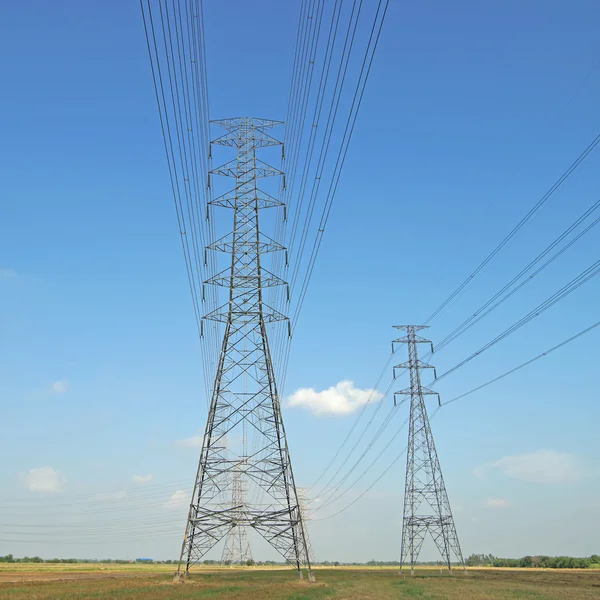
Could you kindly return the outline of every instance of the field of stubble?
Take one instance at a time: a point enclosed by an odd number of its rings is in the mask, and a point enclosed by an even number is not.
[[[320,599],[359,600],[380,600],[410,598],[425,600],[482,600],[515,599],[538,600],[598,600],[600,596],[600,571],[471,569],[467,575],[457,572],[451,576],[432,569],[419,569],[414,579],[401,577],[395,570],[374,568],[348,568],[316,569],[317,583],[313,584],[298,580],[294,572],[284,569],[263,570],[253,569],[200,569],[191,575],[185,584],[171,583],[173,567],[164,565],[120,565],[115,567],[103,565],[1,565],[0,570],[0,598],[24,600],[65,600],[113,598],[123,600],[209,599],[226,600],[316,600]]]

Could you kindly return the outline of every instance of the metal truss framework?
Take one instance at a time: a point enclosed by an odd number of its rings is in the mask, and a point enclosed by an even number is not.
[[[285,251],[284,246],[259,231],[259,210],[282,205],[279,200],[258,189],[258,178],[284,175],[281,171],[257,159],[256,149],[282,144],[265,132],[281,122],[243,117],[212,122],[227,131],[211,143],[238,149],[236,159],[212,170],[210,174],[235,178],[235,188],[211,200],[211,205],[233,209],[233,231],[207,246],[207,251],[217,251],[229,254],[229,267],[204,283],[228,288],[228,302],[203,317],[224,323],[224,335],[178,569],[177,577],[186,576],[190,568],[234,528],[250,527],[262,535],[302,576],[301,565],[308,566],[309,579],[313,579],[305,534],[280,407],[280,401],[274,376],[266,324],[288,319],[263,301],[263,287],[288,284],[261,266],[261,255],[266,252]],[[242,451],[235,457],[226,439],[235,440],[240,433],[244,441]],[[236,487],[247,492],[236,500]],[[248,498],[265,498],[262,504]]]
[[[420,370],[426,368],[435,368],[418,359],[417,343],[429,343],[433,353],[433,344],[415,333],[427,326],[401,325],[394,328],[406,331],[406,336],[393,341],[393,344],[407,344],[409,360],[394,367],[394,377],[397,369],[408,369],[410,373],[410,387],[394,393],[400,395],[410,396],[410,410],[402,539],[401,550],[400,570],[409,563],[412,574],[427,532],[429,532],[450,572],[452,568],[452,558],[464,567],[464,562],[437,454],[424,400],[424,395],[438,395],[439,403],[439,394],[421,385]]]
[[[315,564],[314,553],[312,547],[308,526],[308,521],[310,521],[310,516],[309,501],[307,495],[307,488],[298,488],[297,491],[298,495],[301,518],[304,525],[304,537],[306,542],[308,557],[311,564]]]
[[[247,517],[245,511],[245,487],[243,479],[243,462],[239,462],[239,468],[233,473],[232,486],[232,527],[226,535],[221,561],[222,565],[237,564],[244,564],[253,558],[248,540],[246,527],[237,525],[247,522]]]

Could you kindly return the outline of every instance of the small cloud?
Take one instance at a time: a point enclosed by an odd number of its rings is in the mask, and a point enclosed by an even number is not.
[[[134,483],[143,484],[148,483],[153,479],[153,475],[152,474],[148,474],[146,475],[134,475],[132,479]]]
[[[486,502],[486,506],[490,508],[497,508],[501,509],[506,508],[510,506],[510,504],[506,499],[487,498]]]
[[[163,506],[166,508],[181,508],[189,504],[190,501],[190,497],[189,493],[183,490],[177,490]]]
[[[477,467],[474,471],[475,475],[481,478],[490,473],[498,472],[507,477],[533,483],[566,483],[579,480],[583,474],[579,460],[576,456],[565,453],[548,450],[539,450],[532,453],[514,456],[506,456],[494,462]]]
[[[60,381],[56,381],[52,383],[51,387],[52,391],[56,394],[64,394],[68,392],[70,388],[70,383],[66,380],[62,380]]]
[[[9,279],[17,277],[17,273],[14,270],[6,268],[0,268],[0,279]]]
[[[64,488],[66,481],[65,476],[51,467],[33,468],[27,474],[20,474],[20,476],[29,490],[33,492],[41,492],[54,493],[61,492]]]
[[[125,498],[127,494],[125,490],[105,493],[101,493],[94,496],[94,500],[103,501],[121,500]]]
[[[180,440],[176,440],[174,443],[175,446],[182,447],[201,447],[203,438],[199,435],[198,435]]]
[[[332,414],[343,415],[352,413],[370,401],[379,401],[384,395],[373,389],[359,389],[354,386],[354,381],[345,380],[325,390],[318,392],[311,388],[300,388],[288,398],[288,406],[293,407],[304,407],[316,415]]]

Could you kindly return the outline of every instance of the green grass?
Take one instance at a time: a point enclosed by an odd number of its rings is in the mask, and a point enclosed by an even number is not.
[[[417,569],[416,577],[400,576],[396,570],[335,568],[316,570],[317,584],[311,584],[305,579],[301,581],[292,570],[228,569],[211,571],[201,569],[191,575],[186,583],[172,583],[173,569],[147,567],[143,569],[131,568],[103,569],[82,567],[78,569],[42,568],[32,565],[27,568],[0,568],[0,600],[97,600],[107,598],[122,600],[351,600],[504,600],[598,600],[600,596],[600,570],[577,571],[565,570],[545,571],[525,570],[474,569],[467,574],[457,573],[451,576],[432,569]]]
[[[245,588],[238,586],[224,586],[211,589],[203,590],[198,593],[196,597],[201,598],[220,598],[225,597]]]

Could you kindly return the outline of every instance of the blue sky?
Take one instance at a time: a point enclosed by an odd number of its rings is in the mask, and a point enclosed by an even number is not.
[[[93,4],[68,1],[53,5],[34,0],[6,5],[0,29],[2,93],[0,100],[2,170],[0,234],[0,510],[2,531],[13,531],[26,506],[56,505],[54,523],[65,525],[68,511],[99,510],[98,521],[140,515],[169,522],[173,532],[124,544],[107,541],[89,546],[81,540],[8,543],[18,535],[0,534],[0,554],[176,556],[184,522],[180,492],[189,489],[200,449],[186,440],[203,431],[206,415],[197,338],[162,145],[139,6],[114,0]],[[597,2],[526,2],[392,2],[328,227],[294,341],[285,396],[302,387],[323,391],[347,379],[360,389],[371,389],[387,357],[395,323],[422,322],[497,244],[600,132],[597,104],[600,80]],[[600,481],[597,466],[597,331],[517,374],[441,410],[432,423],[464,551],[516,556],[530,553],[587,555],[598,551]],[[284,119],[299,3],[205,3],[211,118],[253,114]],[[600,197],[599,156],[595,153],[467,290],[434,321],[426,336],[440,341]],[[402,459],[374,489],[340,516],[310,524],[318,559],[347,560],[394,559],[399,552],[404,463]],[[439,384],[442,399],[449,399],[532,357],[598,320],[600,283],[594,279],[553,308]],[[598,258],[598,232],[593,230],[532,283],[431,361],[443,373],[530,310]],[[311,486],[343,439],[355,415],[316,415],[300,407],[284,407],[284,417],[299,486]],[[384,460],[336,505],[314,513],[315,520],[341,509],[373,481],[406,442],[403,432]],[[406,417],[398,413],[394,428]]]

